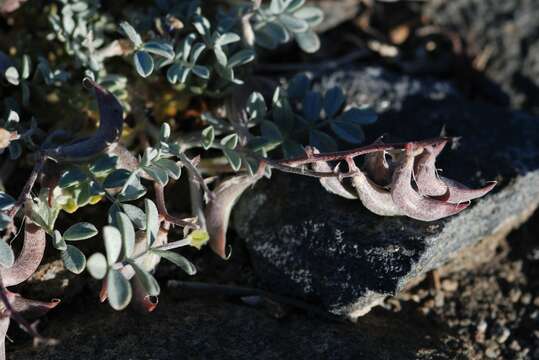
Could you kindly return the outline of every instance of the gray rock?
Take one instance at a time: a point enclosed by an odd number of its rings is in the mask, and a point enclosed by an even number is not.
[[[539,15],[539,7],[536,0],[433,0],[425,3],[423,14],[425,18],[430,18],[435,24],[456,32],[463,38],[470,58],[480,59],[475,63],[484,63],[477,69],[485,72],[489,78],[497,82],[509,96],[513,106],[530,110],[535,114],[539,114],[539,27],[536,22]]]
[[[427,272],[446,263],[482,240],[489,241],[502,237],[527,219],[539,205],[539,120],[524,114],[465,101],[448,84],[396,75],[379,69],[368,69],[336,74],[322,81],[322,88],[338,83],[346,89],[349,97],[359,103],[370,103],[382,112],[378,123],[366,128],[368,142],[385,133],[398,136],[398,140],[418,140],[437,136],[443,127],[449,136],[463,136],[459,146],[451,151],[446,150],[437,165],[443,169],[445,175],[471,186],[478,186],[489,180],[498,180],[499,184],[493,193],[488,195],[457,216],[431,223],[426,223],[403,217],[380,217],[367,211],[360,202],[343,199],[325,192],[316,180],[298,176],[275,174],[271,181],[262,181],[251,191],[244,195],[236,207],[234,224],[239,236],[245,240],[257,275],[268,289],[322,304],[333,313],[352,316],[362,315],[388,295],[395,294],[414,283]]]

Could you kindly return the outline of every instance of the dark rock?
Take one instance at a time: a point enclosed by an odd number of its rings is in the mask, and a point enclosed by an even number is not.
[[[398,293],[429,271],[439,267],[481,241],[495,241],[526,220],[539,205],[539,120],[524,114],[468,102],[444,83],[414,79],[371,68],[358,71],[336,74],[324,80],[322,87],[327,88],[337,84],[343,86],[350,99],[362,104],[370,103],[382,112],[378,123],[365,129],[369,143],[385,132],[404,140],[418,140],[437,136],[443,128],[449,136],[462,136],[459,146],[444,153],[439,164],[445,175],[471,186],[478,186],[489,180],[500,181],[494,193],[488,195],[457,216],[431,223],[422,222],[403,217],[380,217],[367,211],[360,202],[343,199],[325,192],[316,180],[290,175],[275,174],[271,181],[262,181],[242,198],[235,210],[235,228],[247,244],[257,275],[268,289],[322,304],[335,314],[362,315],[388,295]]]
[[[537,21],[539,14],[539,7],[536,0],[435,0],[426,2],[423,15],[435,24],[459,33],[465,41],[470,57],[480,60],[475,63],[481,63],[479,70],[484,70],[489,78],[497,82],[510,97],[513,106],[530,110],[539,115],[539,25]]]

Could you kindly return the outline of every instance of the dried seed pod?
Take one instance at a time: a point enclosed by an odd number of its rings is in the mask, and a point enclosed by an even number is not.
[[[49,302],[45,302],[36,300],[27,299],[23,297],[19,294],[8,291],[6,295],[14,311],[15,311],[26,317],[34,318],[43,316],[50,310],[56,307],[60,303],[60,299],[54,299]]]
[[[235,176],[220,183],[214,191],[215,196],[208,204],[205,210],[205,214],[207,226],[207,230],[210,236],[210,246],[214,252],[224,259],[228,257],[226,253],[226,233],[228,226],[230,215],[233,207],[245,190],[256,183],[263,175],[263,166],[262,164],[256,174],[252,176],[246,175]]]
[[[392,171],[391,167],[386,157],[386,151],[380,151],[365,155],[365,160],[364,167],[367,174],[375,183],[382,186],[386,186],[390,184],[392,176]]]
[[[319,180],[322,186],[329,192],[347,199],[357,199],[357,196],[356,196],[345,188],[341,182],[337,177],[321,177]],[[330,172],[334,171],[327,162],[319,161],[320,162],[315,162],[311,165],[313,170],[317,172]],[[316,148],[312,147],[306,147],[306,153],[319,154],[319,152]]]
[[[404,155],[394,173],[391,188],[391,194],[393,200],[397,206],[405,215],[418,220],[427,221],[433,221],[456,214],[468,207],[470,203],[458,204],[451,204],[438,200],[424,197],[414,190],[411,183],[414,160],[414,145],[411,143],[406,146]]]
[[[415,181],[417,185],[419,194],[436,197],[436,199],[450,203],[455,204],[463,203],[483,196],[492,190],[497,182],[490,182],[485,187],[478,189],[471,189],[460,183],[454,180],[438,176],[435,163],[437,157],[441,152],[449,139],[442,139],[442,141],[424,147],[423,153],[417,156],[414,164],[415,174]]]
[[[352,177],[352,183],[356,190],[361,201],[366,208],[377,215],[384,216],[394,216],[403,215],[403,213],[396,205],[390,192],[376,184],[368,178],[358,169],[358,175]]]
[[[478,189],[471,189],[460,183],[454,180],[443,177],[439,177],[446,185],[448,189],[447,195],[443,195],[443,200],[449,203],[457,204],[460,203],[467,202],[485,195],[489,192],[496,186],[497,182],[495,181],[488,182],[486,186]]]
[[[447,193],[448,189],[446,184],[438,177],[435,163],[437,157],[441,152],[447,143],[449,139],[442,139],[441,141],[424,147],[422,153],[415,158],[414,168],[415,182],[416,182],[419,194],[425,196],[442,196]]]
[[[24,233],[24,240],[22,250],[12,266],[9,268],[0,268],[0,275],[3,282],[3,285],[7,287],[16,285],[28,279],[37,269],[42,260],[46,245],[45,231],[40,227],[32,222],[29,218],[26,217]]]
[[[66,145],[59,146],[55,148],[46,150],[45,155],[57,160],[75,162],[86,161],[104,152],[109,146],[117,141],[121,133],[123,125],[123,111],[120,104],[114,95],[90,79],[86,78],[84,82],[86,86],[90,86],[94,89],[97,100],[99,110],[100,118],[99,128],[90,138]]]

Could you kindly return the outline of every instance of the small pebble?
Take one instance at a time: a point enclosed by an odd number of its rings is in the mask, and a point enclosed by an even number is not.
[[[477,326],[476,328],[475,339],[478,343],[483,343],[485,340],[485,334],[487,327],[488,326],[486,321],[482,320]]]
[[[498,356],[500,352],[499,348],[494,346],[491,346],[486,349],[485,354],[487,357],[488,358],[492,359],[496,359]]]
[[[539,307],[539,296],[536,296],[533,301],[533,303],[535,307]]]
[[[502,327],[499,331],[499,333],[496,337],[496,341],[501,344],[503,344],[509,337],[511,333],[509,329],[505,327]]]
[[[513,340],[510,344],[510,349],[516,352],[520,351],[522,349],[520,345],[517,340]]]
[[[445,291],[449,292],[453,292],[457,290],[458,288],[458,282],[454,280],[448,279],[446,279],[442,281],[442,289]]]
[[[484,333],[486,330],[488,326],[487,322],[485,320],[481,320],[478,324],[476,330],[477,328],[477,332],[479,332]]]
[[[512,288],[509,293],[509,297],[512,303],[517,303],[520,299],[522,294],[521,290],[517,288]]]
[[[530,304],[532,299],[532,295],[529,293],[525,293],[521,298],[520,300],[522,304],[526,305]]]

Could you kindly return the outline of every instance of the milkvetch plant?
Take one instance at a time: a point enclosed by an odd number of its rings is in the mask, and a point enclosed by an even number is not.
[[[133,303],[150,312],[156,307],[162,289],[154,271],[163,259],[190,275],[197,273],[194,264],[181,253],[183,247],[202,249],[207,243],[218,256],[226,259],[232,255],[225,238],[232,209],[242,194],[275,171],[317,178],[327,191],[357,202],[379,216],[404,216],[423,221],[434,221],[462,212],[472,201],[493,189],[494,182],[475,190],[438,174],[436,159],[450,138],[394,143],[376,142],[366,146],[364,130],[377,121],[377,114],[363,104],[352,104],[339,86],[323,92],[316,91],[308,74],[299,74],[284,83],[256,76],[257,61],[269,51],[285,45],[311,54],[320,48],[320,40],[314,29],[323,19],[323,12],[301,0],[199,2],[195,0],[175,1],[162,0],[115,12],[95,1],[57,0],[46,8],[50,30],[46,43],[52,52],[37,57],[0,55],[0,68],[3,116],[0,125],[0,150],[4,162],[14,162],[16,168],[33,167],[21,188],[7,183],[0,195],[0,336],[5,337],[11,319],[17,322],[38,341],[49,343],[27,320],[26,314],[43,314],[58,305],[58,299],[44,302],[27,299],[7,289],[28,279],[39,268],[48,242],[70,273],[88,274],[102,284],[99,299],[119,311]],[[188,181],[190,213],[181,216],[168,211],[172,191],[184,177]],[[40,101],[79,110],[70,129],[58,125],[66,115],[33,106]],[[180,104],[170,115],[159,117],[159,94],[168,93]],[[96,251],[85,254],[85,243],[94,242]],[[74,221],[70,214],[94,214]],[[23,242],[17,254],[11,246],[13,242]],[[81,90],[79,79],[92,96]],[[19,10],[31,9],[31,3]]]

